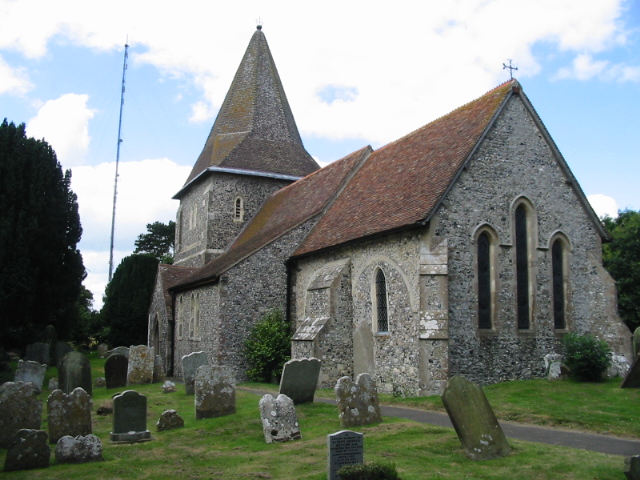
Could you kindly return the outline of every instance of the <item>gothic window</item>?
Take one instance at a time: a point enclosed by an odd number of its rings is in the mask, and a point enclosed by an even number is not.
[[[562,240],[556,239],[552,245],[552,280],[553,302],[554,329],[566,329],[565,307],[566,303],[565,286],[565,254]]]
[[[180,295],[178,303],[177,313],[176,318],[177,316],[177,335],[180,339],[183,335],[183,297],[184,296]]]
[[[524,204],[519,204],[515,211],[515,231],[516,265],[517,328],[521,330],[528,330],[530,327],[530,291],[529,253],[530,235],[527,216],[527,210]]]
[[[192,296],[192,307],[193,329],[193,337],[198,338],[200,335],[200,311],[199,298],[199,294],[197,294]]]
[[[234,206],[234,221],[243,221],[244,213],[244,209],[243,202],[242,198],[238,197],[235,199]]]
[[[477,271],[478,293],[478,329],[491,329],[493,312],[492,305],[492,270],[491,247],[491,239],[487,231],[482,231],[477,239]]]
[[[379,333],[383,333],[388,332],[388,312],[387,289],[385,275],[381,269],[377,269],[375,277],[375,295],[376,317],[376,326],[375,330]]]

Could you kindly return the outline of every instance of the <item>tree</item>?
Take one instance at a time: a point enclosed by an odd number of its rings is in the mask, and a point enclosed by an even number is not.
[[[617,218],[604,217],[603,221],[612,238],[611,242],[603,245],[603,264],[617,282],[619,313],[626,324],[633,332],[640,324],[640,212],[631,210],[620,211]]]
[[[273,379],[279,379],[284,365],[290,359],[291,345],[291,336],[289,325],[284,319],[281,310],[269,310],[252,329],[245,343],[245,354],[250,367],[246,372],[251,380],[261,382],[269,382]]]
[[[154,286],[158,263],[157,259],[150,255],[133,254],[122,259],[106,289],[104,306],[101,311],[102,320],[108,329],[106,336],[107,343],[112,347],[147,344],[147,326],[148,312]]]
[[[52,148],[45,141],[26,137],[25,124],[16,126],[5,119],[0,126],[0,237],[0,344],[10,347],[20,347],[36,340],[44,327],[49,324],[55,326],[59,338],[69,338],[73,322],[69,316],[70,309],[80,297],[82,282],[86,275],[82,257],[77,247],[82,231],[78,210],[77,198],[71,189],[71,170],[63,171]]]
[[[175,247],[175,222],[171,221],[167,224],[157,221],[151,224],[147,224],[147,233],[139,235],[135,243],[136,248],[133,254],[148,254],[154,256],[158,261],[172,265]]]

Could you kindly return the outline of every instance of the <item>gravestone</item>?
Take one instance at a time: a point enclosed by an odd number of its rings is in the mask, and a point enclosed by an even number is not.
[[[50,366],[56,366],[58,359],[56,355],[56,348],[58,340],[57,333],[55,329],[52,325],[47,325],[41,334],[41,342],[49,345],[49,358],[47,364]]]
[[[160,355],[156,355],[154,360],[153,377],[153,383],[160,383],[165,381],[166,377],[166,373],[164,363],[162,358]]]
[[[173,393],[177,391],[175,383],[172,382],[168,380],[166,380],[163,385],[162,388],[162,393],[166,394],[167,393]]]
[[[267,444],[275,442],[284,442],[301,439],[301,434],[294,404],[290,398],[281,394],[275,399],[269,394],[265,394],[259,402],[259,405],[265,440]]]
[[[8,448],[14,441],[18,432],[23,429],[30,429],[39,430],[41,426],[42,414],[42,402],[38,397],[39,393],[38,389],[31,383],[17,382],[6,382],[0,386],[0,448]]]
[[[284,364],[280,384],[279,393],[287,396],[293,400],[294,404],[300,404],[313,402],[320,371],[321,361],[312,357],[313,358],[295,359],[290,360]]]
[[[127,385],[138,385],[149,384],[153,381],[154,355],[154,348],[144,345],[130,347],[127,377]]]
[[[58,341],[55,346],[55,365],[58,366],[60,362],[64,357],[69,352],[73,351],[73,347],[71,347],[67,342]]]
[[[198,368],[194,380],[196,419],[200,419],[217,417],[232,414],[236,412],[236,394],[234,374],[230,368],[225,366],[215,366],[203,365]]]
[[[5,472],[38,468],[45,468],[49,466],[50,456],[50,449],[47,439],[47,433],[43,431],[34,429],[22,429],[17,432],[15,440],[7,450],[4,467]]]
[[[180,415],[178,414],[176,410],[170,409],[162,413],[156,425],[158,431],[164,431],[184,427],[184,421]]]
[[[635,455],[637,456],[626,457],[624,461],[624,468],[623,472],[628,480],[640,480],[640,455]]]
[[[51,392],[57,389],[58,389],[58,382],[57,377],[52,377],[54,378],[50,378],[48,386],[48,390]]]
[[[129,355],[130,351],[129,347],[121,346],[119,346],[107,352],[109,356],[111,356],[117,354],[123,355],[129,359]]]
[[[558,361],[550,362],[547,372],[547,380],[551,381],[556,380],[560,380],[569,378],[570,372],[569,368],[563,363]]]
[[[380,410],[376,383],[368,373],[362,373],[357,376],[355,384],[349,376],[341,377],[338,381],[335,388],[336,397],[339,413],[340,423],[343,428],[364,425],[382,421],[381,411]]]
[[[108,354],[108,347],[106,344],[102,343],[98,345],[97,350],[97,351],[99,358],[106,358]]]
[[[337,472],[344,466],[364,463],[364,445],[363,440],[364,434],[346,430],[343,430],[333,434],[327,435],[328,459],[328,480],[339,480],[340,478]]]
[[[636,356],[634,361],[624,378],[620,388],[640,388],[640,356]]]
[[[41,342],[36,342],[26,346],[26,352],[25,356],[26,360],[33,361],[42,364],[48,365],[50,360],[49,355],[49,344]]]
[[[106,386],[106,381],[105,377],[97,377],[95,381],[95,387],[100,388],[105,388]]]
[[[84,436],[76,436],[78,437],[66,436],[62,437],[57,443],[55,450],[55,458],[57,464],[68,463],[84,463],[94,461],[99,461],[103,460],[102,453],[102,445],[100,439],[92,434]]]
[[[80,388],[75,388],[71,394],[66,394],[60,389],[56,390],[49,395],[47,402],[49,441],[53,444],[57,443],[59,439],[65,436],[84,436],[92,433],[91,413],[92,405],[91,399],[87,392]]]
[[[441,396],[445,408],[468,457],[474,460],[487,460],[505,456],[510,453],[510,446],[481,387],[470,382],[458,375],[449,380],[445,389]]]
[[[34,384],[38,389],[38,392],[42,390],[45,375],[47,368],[47,364],[41,364],[37,362],[28,360],[28,361],[19,360],[15,374],[14,381],[30,382]]]
[[[132,390],[128,390],[122,393],[116,394],[113,398],[113,430],[111,433],[111,440],[114,442],[123,442],[130,443],[150,440],[151,436],[147,428],[147,397]]]
[[[185,384],[186,395],[194,395],[194,381],[196,372],[199,367],[204,365],[208,365],[208,360],[206,352],[202,351],[197,352],[193,352],[187,355],[183,356],[181,361],[182,367],[184,384]]]
[[[113,354],[107,358],[104,365],[106,388],[120,388],[125,387],[127,383],[128,359],[124,354]]]
[[[635,360],[640,353],[640,327],[638,327],[634,330],[633,335],[632,343],[633,349],[633,359]]]
[[[91,367],[88,358],[79,352],[75,351],[71,351],[64,356],[60,361],[58,365],[59,385],[59,389],[67,394],[71,393],[75,389],[79,387],[83,389],[90,395],[92,395],[92,388]]]
[[[607,377],[610,378],[620,377],[624,378],[630,369],[631,365],[623,355],[613,354],[615,353],[611,352],[609,354],[611,361],[609,368],[607,370]]]

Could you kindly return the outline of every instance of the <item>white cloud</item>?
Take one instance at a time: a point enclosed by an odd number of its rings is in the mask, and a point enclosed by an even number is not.
[[[606,60],[594,60],[593,56],[588,54],[579,54],[574,60],[571,66],[562,68],[557,73],[556,78],[561,79],[575,79],[583,81],[589,80],[596,78],[606,81],[631,82],[636,82],[640,81],[640,67],[636,66],[631,66],[619,63],[616,64]]]
[[[615,199],[611,197],[601,194],[594,194],[587,197],[592,207],[595,211],[598,216],[601,217],[608,216],[612,218],[617,218],[618,214],[619,207]]]
[[[33,88],[33,85],[30,81],[26,69],[19,67],[11,67],[0,55],[0,95],[6,93],[10,93],[19,95],[23,95]]]
[[[88,95],[66,94],[55,100],[48,101],[39,109],[38,114],[27,123],[27,132],[29,136],[39,139],[44,139],[55,149],[59,162],[65,167],[70,167],[84,163],[90,140],[88,129],[89,120],[94,116],[93,112],[87,108]]]

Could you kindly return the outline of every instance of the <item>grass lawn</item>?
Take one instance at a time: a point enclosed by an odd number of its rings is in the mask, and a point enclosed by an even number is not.
[[[297,410],[302,436],[300,441],[267,445],[264,440],[258,407],[259,396],[238,390],[236,415],[195,421],[194,397],[185,395],[183,386],[179,384],[177,393],[163,394],[159,383],[132,388],[148,397],[148,428],[152,433],[153,441],[137,444],[113,445],[109,439],[113,417],[98,416],[95,411],[115,394],[126,389],[94,388],[93,407],[93,431],[102,441],[105,462],[77,465],[56,465],[53,454],[50,468],[0,474],[0,479],[126,479],[326,479],[327,435],[340,430],[336,406],[319,403],[298,406]],[[465,456],[453,429],[442,428],[386,417],[382,423],[355,429],[364,433],[365,461],[394,461],[403,480],[448,479],[623,479],[623,457],[546,445],[511,440],[512,455],[491,461],[474,462]],[[636,390],[620,390],[618,380],[595,384],[576,383],[571,381],[548,382],[535,380],[511,382],[486,387],[485,392],[500,419],[636,437],[640,431],[640,392]],[[439,397],[404,399],[382,396],[383,403],[438,410],[443,410]],[[173,408],[185,419],[185,428],[162,432],[156,432],[155,425],[162,411]],[[103,361],[92,356],[93,377],[103,376]],[[48,377],[57,373],[51,368],[41,397],[45,411],[42,428],[46,431],[46,406]],[[249,387],[277,391],[274,385],[244,384]],[[318,392],[318,396],[333,397],[332,390],[326,389]],[[0,461],[3,466],[6,451],[0,448]]]

